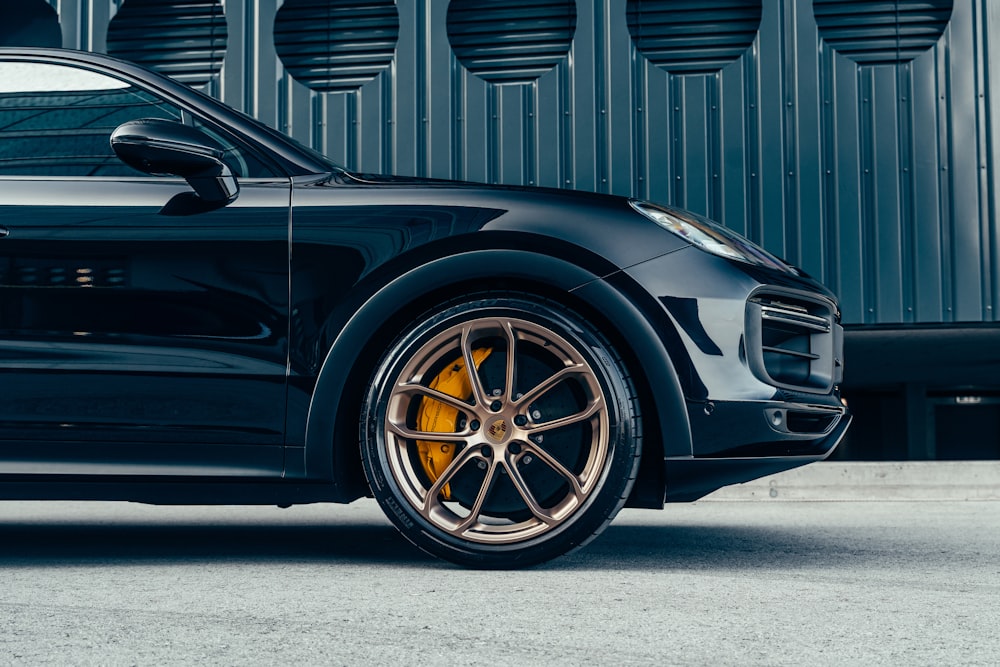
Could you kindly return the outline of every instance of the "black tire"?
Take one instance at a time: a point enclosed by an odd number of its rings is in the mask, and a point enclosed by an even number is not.
[[[583,318],[560,304],[518,293],[473,296],[444,304],[412,323],[391,346],[374,373],[361,415],[362,458],[372,492],[389,518],[410,541],[431,554],[465,566],[481,568],[517,568],[544,562],[586,544],[604,529],[624,504],[636,476],[641,447],[638,400],[623,363],[606,338]]]

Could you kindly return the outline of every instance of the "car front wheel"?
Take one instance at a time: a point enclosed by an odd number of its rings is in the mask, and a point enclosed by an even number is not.
[[[545,561],[579,547],[597,535],[622,507],[634,480],[641,446],[636,393],[620,358],[603,335],[578,314],[554,302],[517,293],[470,298],[442,305],[412,323],[392,345],[374,375],[362,415],[362,456],[371,489],[384,511],[407,538],[427,552],[463,565],[487,568],[521,567]]]

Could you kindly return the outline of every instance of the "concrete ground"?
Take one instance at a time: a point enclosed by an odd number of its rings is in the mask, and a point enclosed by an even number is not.
[[[123,503],[0,502],[0,664],[12,665],[478,665],[997,665],[1000,643],[1000,502],[963,499],[996,493],[996,470],[989,465],[864,465],[829,463],[716,493],[712,498],[659,511],[625,510],[601,537],[584,549],[543,566],[516,572],[470,572],[432,559],[407,544],[368,499],[348,506],[258,507],[154,507]]]

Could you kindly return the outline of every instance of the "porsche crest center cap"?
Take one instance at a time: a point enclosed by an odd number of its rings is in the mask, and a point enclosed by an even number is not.
[[[505,418],[499,418],[490,424],[487,430],[487,434],[491,440],[498,443],[503,442],[507,435],[508,427]]]

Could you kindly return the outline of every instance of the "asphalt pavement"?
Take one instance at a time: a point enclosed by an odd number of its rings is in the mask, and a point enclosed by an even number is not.
[[[996,665],[1000,649],[1000,502],[976,500],[803,501],[749,502],[716,498],[657,511],[627,510],[589,547],[531,571],[471,572],[431,559],[404,542],[369,500],[345,506],[262,507],[154,507],[123,503],[0,502],[0,665],[290,664],[307,665],[878,665]]]

